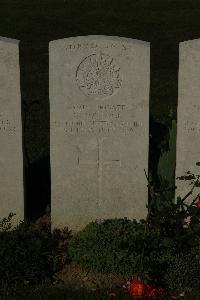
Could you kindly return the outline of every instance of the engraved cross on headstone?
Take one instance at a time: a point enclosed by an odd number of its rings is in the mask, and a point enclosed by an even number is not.
[[[103,170],[103,166],[106,165],[116,164],[120,166],[121,168],[121,161],[116,159],[109,161],[104,161],[103,158],[103,141],[107,138],[103,137],[105,138],[98,139],[97,148],[98,146],[98,157],[96,161],[81,161],[79,157],[78,158],[78,166],[81,165],[97,165],[98,169],[98,201],[99,207],[102,203],[102,188]]]

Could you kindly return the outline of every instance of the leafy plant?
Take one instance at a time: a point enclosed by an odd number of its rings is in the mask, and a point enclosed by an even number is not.
[[[119,273],[132,275],[137,272],[141,261],[141,246],[143,243],[144,239],[148,239],[146,235],[144,238],[145,222],[141,221],[140,223],[134,220],[133,221],[126,219],[113,219],[107,220],[99,224],[96,221],[89,224],[81,231],[76,234],[69,243],[69,254],[72,259],[85,267],[89,267],[101,272]]]
[[[22,222],[13,229],[11,223],[12,215],[10,214],[8,218],[4,218],[0,223],[0,285],[10,286],[21,285],[33,285],[48,281],[52,281],[55,273],[63,267],[69,260],[67,252],[68,240],[70,236],[70,233],[67,228],[63,230],[56,230],[51,233],[50,227],[46,226],[46,227],[39,224],[29,224]]]
[[[163,182],[167,182],[168,185],[173,185],[174,178],[174,174],[176,157],[175,158],[176,152],[176,137],[177,125],[175,120],[171,120],[171,125],[169,128],[169,138],[168,135],[166,139],[167,139],[169,144],[166,150],[166,146],[161,148],[161,153],[160,158],[158,164],[158,168],[157,172],[158,172],[159,181]]]
[[[148,227],[149,230],[159,232],[160,241],[157,252],[152,252],[151,259],[151,270],[147,273],[154,281],[158,280],[162,285],[172,290],[176,290],[183,288],[184,284],[193,288],[195,284],[191,285],[195,276],[199,279],[198,267],[199,269],[199,261],[198,256],[200,252],[200,210],[196,203],[200,197],[199,193],[189,204],[187,201],[188,197],[192,195],[195,187],[198,186],[199,176],[194,176],[193,173],[190,179],[192,182],[192,186],[190,191],[183,198],[177,197],[176,203],[167,197],[166,188],[161,185],[160,190],[156,189],[150,182],[149,186],[151,194],[151,201],[149,204],[149,211],[147,219]],[[191,264],[188,263],[191,259]],[[190,275],[193,271],[193,276]]]
[[[10,213],[6,219],[6,217],[1,220],[0,221],[0,232],[4,232],[8,231],[12,228],[12,224],[11,223],[12,219],[15,215],[14,213]]]
[[[149,205],[149,209],[147,218],[138,222],[135,220],[121,219],[105,220],[102,222],[93,222],[89,224],[81,231],[76,234],[69,243],[69,253],[71,258],[85,267],[92,268],[102,272],[111,272],[125,274],[132,276],[140,276],[143,280],[166,287],[168,284],[165,279],[166,272],[170,279],[173,267],[172,258],[176,257],[178,252],[182,258],[186,255],[190,255],[194,256],[198,254],[200,243],[200,209],[195,205],[195,201],[198,199],[199,195],[189,204],[185,203],[187,198],[191,191],[183,199],[178,198],[176,203],[166,197],[166,193],[162,193],[162,188],[160,191],[154,190],[152,200]],[[190,274],[189,268],[187,273]],[[181,272],[181,266],[179,271]]]
[[[200,260],[199,256],[198,256],[193,253],[177,253],[176,255],[170,256],[168,258],[168,267],[164,275],[164,279],[165,283],[169,290],[170,290],[177,293],[180,291],[188,290],[194,290],[199,291],[200,289]]]

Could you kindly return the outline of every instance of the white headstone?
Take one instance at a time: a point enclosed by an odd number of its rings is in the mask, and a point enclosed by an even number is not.
[[[100,36],[85,36],[52,41],[49,48],[50,60],[50,114],[51,130],[50,137],[51,169],[52,223],[53,227],[61,227],[68,226],[73,230],[78,230],[95,219],[108,218],[145,218],[147,211],[146,206],[148,197],[147,186],[144,169],[148,170],[149,116],[150,50],[149,44],[141,41],[124,38]]]
[[[193,174],[200,175],[200,167],[195,164],[200,162],[200,144],[199,140],[200,136],[200,39],[180,43],[179,54],[179,89],[178,102],[177,125],[177,144],[176,173],[176,177]],[[178,180],[177,178],[176,183],[177,187],[176,196],[183,197],[192,189],[191,180]],[[195,194],[200,192],[199,188],[195,188],[192,196],[187,199],[189,200],[194,198]],[[190,173],[186,174],[189,170]]]
[[[0,188],[0,219],[7,217],[10,212],[16,213],[16,217],[12,220],[17,223],[24,218],[23,170],[22,134],[21,111],[20,77],[19,58],[19,42],[16,40],[4,38],[0,37],[0,103],[1,107],[0,112]]]

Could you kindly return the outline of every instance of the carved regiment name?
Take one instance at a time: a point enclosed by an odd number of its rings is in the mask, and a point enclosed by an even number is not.
[[[58,121],[54,121],[54,126],[63,127],[65,132],[70,135],[89,134],[103,134],[110,135],[108,134],[118,133],[124,135],[130,134],[134,134],[136,130],[142,126],[141,121],[128,117],[127,118],[127,113],[131,111],[130,106],[123,104],[102,104],[95,105],[91,108],[90,106],[86,105],[79,105],[77,104],[70,108],[69,107],[71,117],[62,124]]]

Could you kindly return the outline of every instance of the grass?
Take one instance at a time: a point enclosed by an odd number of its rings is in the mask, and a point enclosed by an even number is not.
[[[78,290],[71,290],[64,287],[35,287],[37,288],[18,289],[13,295],[5,294],[1,296],[1,300],[59,300],[104,300],[108,299],[125,300],[130,300],[134,298],[128,295],[122,290],[108,291],[106,290],[90,291],[82,289]],[[157,297],[156,299],[164,300],[169,298],[165,297]]]
[[[131,297],[121,290],[110,291],[104,290],[93,291],[83,290],[71,290],[64,287],[45,287],[39,286],[41,287],[22,289],[18,289],[12,296],[8,294],[1,294],[1,300],[59,300],[109,300],[113,299],[120,300],[124,300],[139,299],[137,298]],[[193,293],[181,298],[187,300],[200,300],[200,293]],[[171,300],[171,295],[166,296],[156,297],[157,300]],[[142,300],[147,298],[139,298]]]

